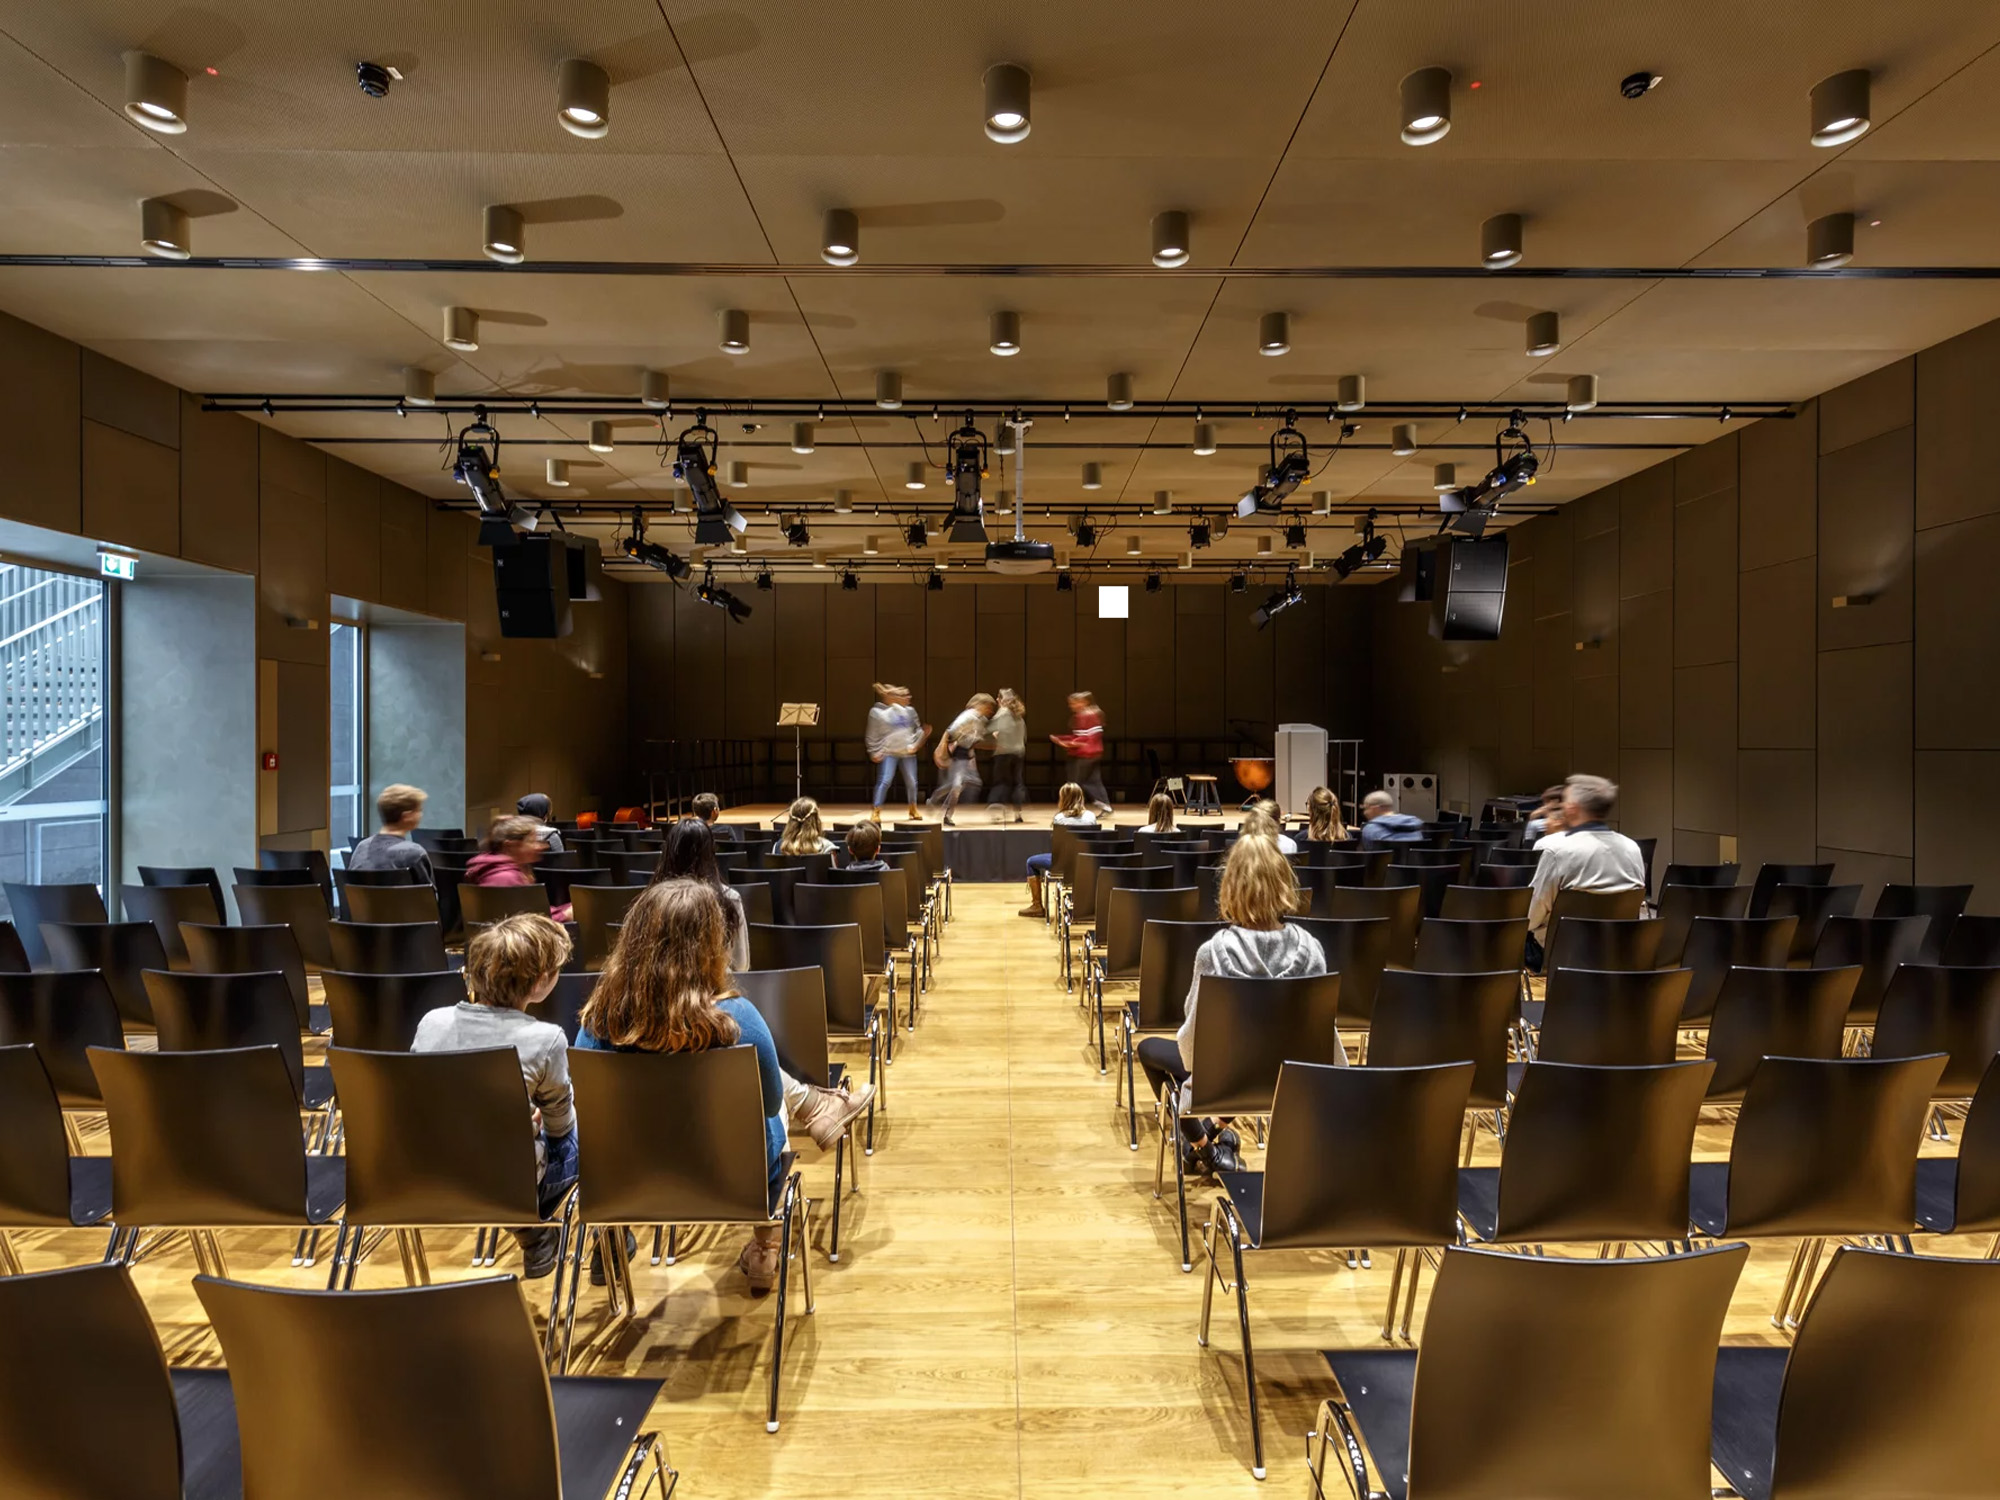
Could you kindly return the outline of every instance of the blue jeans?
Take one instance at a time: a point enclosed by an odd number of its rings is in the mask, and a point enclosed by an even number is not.
[[[546,1138],[545,1163],[539,1189],[539,1204],[542,1213],[547,1216],[578,1177],[578,1132],[573,1129],[566,1135]]]
[[[1052,864],[1052,853],[1039,853],[1028,857],[1026,861],[1027,874],[1031,877],[1048,877]]]
[[[873,807],[882,807],[890,783],[899,770],[907,793],[906,801],[912,805],[919,801],[916,759],[915,755],[901,755],[885,754],[879,764],[873,795]]]

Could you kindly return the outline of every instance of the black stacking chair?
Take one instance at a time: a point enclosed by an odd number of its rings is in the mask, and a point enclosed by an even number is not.
[[[1792,962],[1803,963],[1809,961],[1828,921],[1835,916],[1852,916],[1857,906],[1861,891],[1861,885],[1804,885],[1780,884],[1770,893],[1765,912],[1751,915],[1794,916],[1799,920],[1787,958]]]
[[[1256,1478],[1266,1475],[1248,1310],[1244,1251],[1332,1249],[1364,1245],[1397,1250],[1398,1259],[1382,1330],[1388,1340],[1408,1251],[1442,1248],[1456,1240],[1456,1148],[1471,1081],[1470,1062],[1408,1069],[1341,1067],[1292,1062],[1281,1065],[1274,1096],[1263,1173],[1223,1172],[1206,1231],[1208,1258],[1198,1342],[1208,1347],[1213,1292],[1218,1281],[1236,1296]],[[1218,1233],[1232,1252],[1234,1280],[1230,1282],[1218,1254]]]
[[[1784,968],[1797,920],[1791,917],[1743,918],[1698,917],[1693,921],[1681,955],[1682,964],[1694,973],[1681,1023],[1684,1028],[1694,1028],[1706,1024],[1728,971],[1733,967]]]
[[[466,837],[462,827],[437,827],[421,826],[411,833],[411,839],[427,850],[444,849],[477,842]]]
[[[179,923],[190,922],[205,925],[221,925],[225,919],[217,896],[205,885],[142,885],[121,885],[121,905],[127,921],[151,921],[159,936],[167,963],[174,968],[186,968],[188,957],[179,929]]]
[[[1168,921],[1148,920],[1142,928],[1139,981],[1136,997],[1122,1007],[1119,1027],[1123,1068],[1121,1078],[1128,1115],[1128,1143],[1132,1151],[1138,1150],[1135,1061],[1137,1040],[1141,1034],[1177,1031],[1185,1016],[1185,998],[1192,982],[1194,958],[1201,945],[1226,925],[1217,920]]]
[[[87,971],[0,974],[0,1047],[32,1046],[64,1110],[100,1111],[104,1103],[88,1058],[92,1048],[120,1049],[125,1045],[118,1010],[101,972]],[[81,1141],[67,1120],[73,1148],[81,1155]]]
[[[1685,1236],[1689,1207],[1689,1170],[1698,1119],[1714,1064],[1705,1059],[1634,1066],[1590,1066],[1538,1060],[1527,1065],[1509,1118],[1506,1144],[1499,1167],[1461,1167],[1459,1174],[1460,1217],[1481,1241],[1497,1244],[1612,1243],[1677,1240]]]
[[[266,850],[258,852],[259,869],[266,872],[307,871],[321,890],[329,912],[333,909],[335,895],[330,863],[325,852],[317,849],[297,850]]]
[[[1104,1074],[1108,1066],[1103,989],[1106,983],[1135,983],[1141,979],[1145,928],[1152,921],[1181,923],[1197,921],[1198,891],[1191,887],[1114,884],[1101,890],[1100,918],[1096,931],[1085,936],[1084,955],[1087,985],[1094,1002],[1099,1071]],[[1145,867],[1131,871],[1102,871],[1100,884],[1122,874],[1149,874]]]
[[[819,874],[833,867],[835,857],[831,852],[815,854],[785,854],[777,852],[767,852],[758,857],[756,864],[764,868],[797,869],[810,872],[810,878],[816,880]]]
[[[2000,966],[2000,917],[1965,915],[1954,920],[1945,939],[1939,962],[1951,966]]]
[[[1740,874],[1740,865],[1735,863],[1700,864],[1673,862],[1668,864],[1662,878],[1662,889],[1673,884],[1703,887],[1725,887],[1737,885]]]
[[[2000,1385],[1995,1333],[2000,1326],[2000,1266],[1988,1261],[1906,1255],[1846,1245],[1837,1249],[1789,1348],[1730,1346],[1719,1350],[1714,1379],[1713,1463],[1745,1500],[1767,1500],[1772,1494],[1860,1500],[1881,1496],[1973,1496],[1989,1492],[2000,1465],[2000,1427],[1990,1418]],[[1887,1393],[1888,1404],[1853,1405],[1856,1390]]]
[[[1829,886],[1833,880],[1835,865],[1831,862],[1819,864],[1783,864],[1765,863],[1760,867],[1754,882],[1746,915],[1757,917],[1776,914],[1769,909],[1773,893],[1782,885],[1805,886]]]
[[[538,865],[534,871],[535,878],[545,891],[552,907],[571,902],[573,888],[584,885],[609,885],[611,878],[609,868],[600,864],[562,868],[544,868]]]
[[[1333,892],[1342,885],[1361,886],[1364,873],[1360,868],[1305,865],[1295,866],[1295,875],[1304,904],[1303,913],[1323,916],[1331,911]]]
[[[328,925],[333,969],[352,974],[415,974],[441,971],[450,967],[444,944],[441,924],[435,920],[401,923],[334,922]]]
[[[1501,866],[1519,866],[1533,869],[1539,862],[1540,852],[1531,848],[1509,847],[1503,845],[1488,850],[1482,867]]]
[[[141,1028],[154,1024],[142,975],[147,970],[170,967],[156,927],[146,920],[114,923],[43,923],[42,936],[54,971],[100,970],[124,1021]]]
[[[897,974],[896,955],[885,942],[885,900],[880,885],[824,885],[801,881],[793,894],[798,925],[818,928],[853,926],[859,935],[863,973],[883,983],[885,1009],[893,1028],[895,1016]],[[918,986],[914,982],[908,985],[907,1029],[914,1031]]]
[[[49,968],[51,960],[41,929],[44,923],[103,924],[108,918],[97,886],[89,884],[31,884],[0,882],[0,891],[4,891],[15,929],[32,968]]]
[[[1198,893],[1197,908],[1200,920],[1211,921],[1220,920],[1219,909],[1219,887],[1225,867],[1218,865],[1202,865],[1194,870],[1194,883]]]
[[[1561,938],[1551,946],[1545,966],[1549,971],[1570,967],[1607,971],[1637,971],[1659,967],[1658,950],[1663,924],[1654,920],[1609,920],[1569,917],[1557,929]]]
[[[794,901],[795,892],[805,872],[797,868],[760,867],[753,869],[724,871],[725,882],[733,886],[764,885],[769,891],[774,921],[779,925],[793,925],[797,920]]]
[[[789,926],[749,923],[749,947],[752,970],[808,968],[821,969],[824,979],[829,1039],[868,1045],[870,1082],[885,1080],[879,1065],[883,1057],[893,1058],[895,1019],[892,1013],[884,1027],[877,981],[863,968],[860,932],[854,925]]]
[[[1637,889],[1609,891],[1565,889],[1556,893],[1551,909],[1544,940],[1544,969],[1548,968],[1547,952],[1559,946],[1561,930],[1565,922],[1574,920],[1625,921],[1639,919],[1645,892]]]
[[[143,865],[136,868],[143,885],[150,887],[203,886],[210,892],[216,914],[213,922],[220,924],[227,920],[223,887],[215,867],[172,867]]]
[[[1460,881],[1457,866],[1419,866],[1400,862],[1388,865],[1384,880],[1387,887],[1417,887],[1419,891],[1420,923],[1440,916],[1446,889]]]
[[[882,870],[833,869],[824,873],[820,884],[878,886],[882,892],[884,942],[886,950],[903,952],[912,987],[929,988],[930,932],[921,912],[914,918],[909,915],[908,883],[911,878],[902,868],[892,867]]]
[[[1482,863],[1474,875],[1474,887],[1524,889],[1531,887],[1535,871],[1533,866],[1514,863],[1491,863],[1491,854],[1509,852],[1504,850],[1494,850],[1489,852],[1489,862]]]
[[[1527,918],[1531,893],[1525,883],[1519,886],[1455,885],[1447,889],[1439,916],[1446,920],[1510,920]]]
[[[444,1285],[337,1293],[253,1286],[200,1277],[194,1287],[221,1344],[228,1371],[205,1371],[233,1394],[232,1433],[240,1433],[242,1466],[256,1495],[424,1496],[439,1500],[510,1496],[580,1496],[670,1494],[678,1475],[664,1467],[663,1446],[646,1422],[664,1381],[628,1377],[550,1378],[518,1282],[507,1276]],[[650,1456],[654,1474],[640,1482]]]
[[[1164,889],[1176,887],[1174,866],[1166,862],[1145,863],[1146,855],[1119,856],[1094,862],[1090,854],[1080,857],[1076,874],[1076,904],[1061,930],[1065,987],[1071,987],[1074,977],[1074,926],[1087,921],[1094,930],[1102,924],[1110,891],[1122,889]],[[1090,932],[1084,933],[1084,980],[1086,991],[1082,1003],[1088,1007]],[[1085,899],[1084,880],[1090,880],[1089,900]],[[1103,947],[1102,933],[1098,933],[1095,947]],[[1200,887],[1195,886],[1200,907]]]
[[[1840,1057],[1845,1017],[1860,971],[1858,966],[1818,970],[1749,966],[1729,967],[1715,1000],[1706,1035],[1706,1055],[1718,1065],[1709,1086],[1709,1103],[1724,1104],[1740,1101],[1763,1057],[1834,1059]]]
[[[122,1264],[97,1264],[0,1278],[0,1492],[14,1497],[143,1500],[215,1500],[242,1495],[241,1461],[228,1372],[218,1369],[169,1371],[158,1335]]]
[[[1420,972],[1462,974],[1487,973],[1509,968],[1519,971],[1528,931],[1528,919],[1474,920],[1452,920],[1439,917],[1426,919],[1420,928],[1413,967]]]
[[[2000,1060],[1989,1064],[1967,1112],[1957,1156],[1920,1156],[1917,1166],[1917,1219],[1931,1234],[1992,1233],[1996,1236],[1988,1251],[1988,1260],[2000,1255]]]
[[[292,929],[303,961],[312,970],[332,966],[334,962],[328,934],[330,911],[323,899],[316,899],[317,887],[289,886],[273,887],[238,885],[233,893],[244,928],[285,925]]]
[[[845,1090],[848,1066],[830,1061],[823,977],[818,969],[752,970],[732,977],[745,998],[756,1008],[769,1027],[782,1069],[791,1078],[815,1081],[824,1079],[826,1087]],[[847,1157],[855,1145],[855,1122],[850,1122],[835,1148],[833,1208],[828,1251],[829,1261],[838,1263],[840,1255],[840,1221]],[[875,1104],[871,1102],[867,1118],[867,1153],[871,1155]],[[858,1191],[858,1161],[853,1190]]]
[[[32,1045],[0,1045],[0,1276],[17,1277],[23,1272],[8,1235],[13,1230],[88,1228],[104,1222],[111,1209],[111,1159],[70,1154],[65,1115],[56,1092]]]
[[[1661,888],[1657,910],[1662,929],[1657,950],[1658,962],[1665,967],[1683,964],[1686,942],[1696,919],[1743,919],[1747,913],[1750,888],[1731,885],[1719,886],[1669,885]]]
[[[603,857],[603,863],[610,873],[610,884],[615,887],[646,885],[657,866],[659,856],[657,850],[645,849],[640,851],[608,852]],[[746,856],[733,852],[725,861],[722,854],[718,854],[718,868],[741,867]]]
[[[1369,1066],[1414,1067],[1464,1060],[1473,1060],[1476,1069],[1470,1093],[1469,1110],[1499,1110],[1506,1099],[1508,1038],[1518,996],[1518,968],[1483,974],[1435,974],[1393,969],[1383,971],[1367,1041]]]
[[[348,922],[376,924],[441,923],[441,911],[436,890],[429,884],[349,884],[343,889]],[[382,874],[407,872],[387,871]]]
[[[729,884],[743,902],[746,921],[753,924],[775,925],[775,916],[772,887],[765,883]]]
[[[216,974],[152,971],[144,978],[155,1017],[159,1052],[225,1051],[274,1045],[283,1057],[302,1110],[329,1111],[333,1100],[332,1080],[324,1066],[306,1066],[290,995],[280,973]]]
[[[1812,967],[1841,967],[1856,963],[1863,969],[1848,1016],[1849,1027],[1866,1027],[1874,1025],[1883,997],[1898,966],[1919,961],[1929,919],[1919,916],[1895,918],[1830,917],[1812,956]]]
[[[1392,943],[1392,924],[1388,918],[1338,918],[1292,917],[1285,919],[1311,933],[1321,946],[1328,972],[1341,975],[1340,1021],[1343,1028],[1365,1033],[1373,1016],[1376,996]]]
[[[1727,1162],[1695,1162],[1690,1172],[1690,1219],[1701,1234],[1799,1238],[1773,1321],[1780,1328],[1796,1322],[1794,1307],[1804,1304],[1825,1238],[1872,1235],[1906,1236],[1915,1230],[1916,1160],[1931,1099],[1946,1058],[1937,1054],[1904,1060],[1764,1058],[1745,1091]]]
[[[292,927],[279,925],[230,927],[183,924],[182,933],[190,958],[190,972],[216,974],[283,972],[293,998],[300,1029],[323,1033],[329,1024],[324,1006],[311,1006],[305,968]]]
[[[309,868],[288,866],[270,867],[260,865],[253,867],[233,867],[232,873],[234,884],[263,888],[268,887],[318,887],[318,877]],[[322,891],[322,897],[331,915],[331,902]]]
[[[781,1238],[766,1428],[776,1432],[787,1302],[793,1264],[802,1276],[806,1314],[813,1311],[809,1260],[811,1206],[789,1152],[780,1165],[781,1186],[773,1202],[765,1141],[765,1107],[754,1049],[739,1045],[701,1052],[640,1054],[579,1049],[571,1058],[580,1130],[591,1146],[580,1153],[580,1197],[586,1234],[577,1235],[572,1253],[572,1289],[581,1273],[584,1241],[619,1235],[626,1225],[778,1224]],[[624,1309],[635,1307],[626,1258],[606,1244],[601,1261]],[[567,1367],[576,1299],[571,1296],[557,1366]]]
[[[1444,1251],[1419,1350],[1325,1350],[1340,1395],[1324,1403],[1308,1441],[1308,1465],[1318,1494],[1330,1452],[1344,1453],[1356,1494],[1475,1497],[1703,1496],[1710,1485],[1711,1392],[1723,1323],[1749,1248],[1730,1244],[1686,1255],[1620,1260],[1526,1256],[1452,1247]],[[1607,1378],[1607,1372],[1641,1372],[1644,1378]]]
[[[571,885],[569,893],[573,905],[572,918],[576,926],[578,955],[584,969],[601,969],[615,942],[617,933],[629,909],[645,888],[642,884],[614,886]]]
[[[1336,919],[1383,918],[1390,923],[1388,964],[1400,966],[1410,963],[1414,954],[1421,904],[1421,892],[1416,886],[1399,886],[1338,889],[1332,901],[1329,914]]]
[[[32,968],[17,931],[11,921],[0,921],[0,973],[29,973]]]
[[[1943,1052],[1949,1056],[1935,1096],[1944,1099],[1971,1099],[2000,1047],[2000,968],[1965,968],[1906,963],[1894,970],[1882,999],[1869,1054],[1875,1057],[1911,1057]]]
[[[322,977],[332,1024],[332,1045],[355,1051],[409,1051],[423,1016],[431,1011],[452,1007],[468,997],[463,972],[455,970],[428,972],[346,972],[329,970]]]
[[[90,1055],[105,1101],[113,1147],[113,1218],[123,1230],[167,1229],[188,1231],[203,1272],[227,1274],[215,1230],[254,1227],[317,1228],[334,1218],[344,1198],[345,1158],[308,1153],[299,1126],[300,1099],[280,1048],[267,1045],[228,1050],[142,1053],[92,1049]],[[138,1237],[127,1241],[128,1260]]]
[[[516,914],[527,913],[548,916],[551,908],[549,893],[541,884],[510,886],[479,886],[462,883],[458,886],[459,908],[465,924],[489,925]]]
[[[1169,1142],[1177,1143],[1173,1151],[1180,1226],[1181,1270],[1191,1272],[1185,1163],[1178,1145],[1180,1119],[1270,1114],[1281,1067],[1288,1061],[1345,1065],[1338,1029],[1339,975],[1288,978],[1230,978],[1204,975],[1199,991],[1188,1103],[1183,1110],[1178,1089],[1163,1092],[1160,1161],[1156,1168],[1155,1196],[1161,1191]]]
[[[1076,926],[1094,924],[1097,877],[1101,869],[1122,865],[1141,865],[1146,859],[1130,847],[1129,841],[1117,844],[1102,840],[1080,847],[1074,857],[1070,879],[1063,888],[1063,898],[1059,904],[1059,935],[1063,944],[1066,988],[1070,985],[1070,947],[1072,931]]]
[[[1664,1064],[1675,1060],[1678,1022],[1692,975],[1687,969],[1607,971],[1565,967],[1549,976],[1533,1055],[1536,1060],[1598,1066],[1644,1066]]]
[[[1928,964],[1945,964],[1944,951],[1954,925],[1963,915],[1975,888],[1971,885],[1916,885],[1891,883],[1882,887],[1871,915],[1877,918],[1913,916],[1927,916],[1930,920],[1919,961]]]

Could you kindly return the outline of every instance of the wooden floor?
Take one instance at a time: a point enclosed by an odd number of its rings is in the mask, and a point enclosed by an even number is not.
[[[787,1352],[780,1433],[767,1436],[763,1420],[773,1302],[749,1300],[734,1266],[740,1235],[708,1236],[672,1267],[636,1266],[642,1316],[578,1372],[648,1374],[668,1382],[655,1415],[688,1497],[903,1496],[1218,1496],[1305,1492],[1301,1438],[1329,1384],[1317,1348],[1375,1344],[1392,1257],[1355,1272],[1331,1254],[1253,1256],[1249,1273],[1271,1478],[1253,1480],[1233,1316],[1219,1297],[1214,1350],[1195,1346],[1202,1277],[1178,1271],[1171,1197],[1151,1197],[1152,1139],[1128,1151],[1109,1078],[1098,1075],[1079,1013],[1060,987],[1055,946],[1043,926],[1017,917],[1018,887],[961,886],[928,1007],[891,1071],[891,1106],[849,1217],[840,1264],[813,1250],[818,1312],[796,1321]],[[173,1363],[218,1363],[218,1351],[190,1291],[193,1256],[177,1243],[135,1272]],[[1757,1246],[1728,1321],[1732,1340],[1764,1342],[1791,1245]],[[317,1287],[325,1273],[290,1269],[290,1235],[224,1234],[232,1274],[247,1279]],[[16,1237],[31,1270],[101,1254],[104,1235],[67,1233]],[[470,1237],[429,1237],[434,1277],[464,1277]],[[399,1284],[400,1264],[388,1246],[363,1268],[361,1286]],[[579,1347],[603,1325],[603,1293],[586,1288],[578,1323]],[[806,1146],[806,1186],[825,1203],[833,1165]],[[1726,1128],[1703,1127],[1702,1154],[1726,1154]],[[1983,1254],[1985,1241],[1937,1247],[1956,1254]],[[530,1304],[546,1304],[545,1282],[532,1284]]]

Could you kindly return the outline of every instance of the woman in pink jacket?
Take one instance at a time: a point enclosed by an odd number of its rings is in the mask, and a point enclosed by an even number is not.
[[[467,883],[479,886],[529,886],[537,883],[532,868],[546,851],[541,822],[533,817],[514,815],[495,819],[481,845],[481,851],[468,862]],[[569,922],[572,914],[570,903],[552,907],[550,917],[557,922]]]
[[[1107,814],[1113,811],[1102,779],[1101,762],[1104,751],[1104,715],[1089,691],[1079,690],[1067,696],[1071,717],[1071,731],[1067,734],[1051,735],[1050,740],[1063,749],[1067,758],[1067,780],[1082,787],[1094,810]]]

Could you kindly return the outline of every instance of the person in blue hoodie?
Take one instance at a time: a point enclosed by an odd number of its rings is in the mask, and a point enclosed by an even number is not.
[[[1379,790],[1369,793],[1363,800],[1361,809],[1363,822],[1359,835],[1364,846],[1421,842],[1423,838],[1422,821],[1413,815],[1395,812],[1393,800],[1388,793]]]

